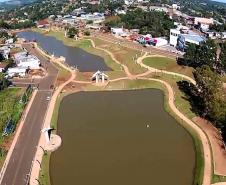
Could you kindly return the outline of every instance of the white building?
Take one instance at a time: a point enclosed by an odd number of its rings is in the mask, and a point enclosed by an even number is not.
[[[0,47],[0,53],[3,57],[5,59],[9,59],[10,49],[8,46],[2,46],[4,47]]]
[[[24,67],[28,69],[28,68],[31,69],[39,69],[40,67],[40,60],[35,56],[34,55],[30,55],[26,52],[21,52],[17,53],[14,55],[15,61],[18,67]]]
[[[153,38],[154,42],[156,47],[159,47],[164,46],[168,44],[168,41],[166,39],[162,38]]]
[[[180,6],[176,4],[172,4],[172,8],[176,10],[179,10],[180,8]]]
[[[40,69],[40,61],[37,57],[32,55],[28,55],[28,56],[19,60],[19,62],[17,62],[17,66],[20,67],[24,67],[30,69]]]
[[[150,11],[156,11],[168,13],[168,9],[166,7],[154,6],[150,6]]]
[[[17,76],[21,77],[25,77],[27,72],[27,68],[21,67],[15,67],[13,68],[8,68],[7,73],[8,77],[13,77]]]
[[[199,17],[195,17],[194,20],[194,25],[195,25],[200,27],[202,31],[208,31],[209,30],[209,26],[213,24],[214,24],[214,19],[212,18],[207,18]]]
[[[19,52],[15,54],[14,53],[14,58],[16,62],[19,62],[19,60],[27,56],[28,56],[28,52],[26,51],[21,51],[23,52]]]
[[[102,23],[105,19],[105,18],[104,14],[100,13],[96,13],[98,12],[91,14],[82,14],[80,18],[81,20],[88,21],[93,21],[93,23],[97,24],[98,23]]]
[[[111,28],[111,33],[117,36],[120,36],[124,33],[123,28]]]
[[[175,48],[177,44],[178,37],[180,34],[181,33],[180,30],[176,29],[170,29],[170,45],[174,46]]]
[[[8,39],[5,41],[5,44],[13,44],[14,43],[14,39],[12,38]]]

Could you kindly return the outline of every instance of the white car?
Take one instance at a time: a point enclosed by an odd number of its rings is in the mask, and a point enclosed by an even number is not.
[[[52,98],[49,96],[45,99],[48,101]]]

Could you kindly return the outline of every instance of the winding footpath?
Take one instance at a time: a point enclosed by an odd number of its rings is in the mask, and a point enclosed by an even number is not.
[[[162,80],[151,78],[139,77],[138,79],[154,81],[158,82],[164,85],[166,88],[168,92],[168,103],[172,111],[184,122],[188,125],[194,130],[195,130],[199,137],[202,143],[204,156],[204,168],[203,185],[210,185],[211,183],[212,171],[211,162],[211,151],[207,136],[205,134],[202,130],[202,129],[197,126],[194,122],[189,119],[177,109],[174,103],[175,99],[174,97],[174,93],[173,89],[170,85],[170,84]]]
[[[195,85],[196,84],[195,80],[190,77],[187,76],[179,73],[171,72],[163,70],[158,70],[160,69],[153,68],[144,64],[143,61],[146,58],[153,57],[157,55],[148,55],[148,54],[146,51],[145,54],[139,58],[137,59],[137,63],[141,66],[147,69],[152,72],[157,72],[171,75],[180,77],[186,79]]]

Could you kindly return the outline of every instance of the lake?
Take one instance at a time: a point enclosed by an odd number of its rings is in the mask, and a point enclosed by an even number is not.
[[[59,112],[57,133],[62,137],[62,145],[58,150],[51,154],[50,165],[50,173],[51,185],[60,185],[64,184],[71,185],[77,184],[80,185],[193,185],[195,165],[195,150],[192,138],[188,132],[172,117],[164,110],[164,95],[162,91],[153,89],[145,89],[147,90],[123,91],[99,92],[80,92],[66,96],[62,101]]]
[[[96,72],[97,70],[106,71],[111,71],[111,67],[110,69],[105,63],[103,58],[99,56],[89,53],[82,49],[77,47],[73,47],[65,45],[62,41],[58,40],[54,37],[48,36],[37,32],[27,31],[26,31],[24,32],[17,33],[18,37],[20,37],[31,41],[36,40],[41,47],[46,51],[52,55],[53,54],[56,56],[64,56],[66,59],[66,63],[67,63],[71,66],[76,67],[76,65],[80,72]]]

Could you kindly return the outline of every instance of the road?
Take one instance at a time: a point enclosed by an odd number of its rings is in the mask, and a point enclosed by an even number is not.
[[[48,106],[48,101],[45,99],[52,94],[52,89],[49,87],[55,83],[58,71],[55,67],[29,45],[23,46],[31,53],[35,54],[41,61],[42,65],[47,69],[48,75],[42,79],[39,83],[39,88],[32,105],[28,113],[20,134],[7,167],[2,180],[2,185],[25,185],[28,179],[28,175],[30,171],[32,164],[33,158],[34,158],[41,133],[41,131],[44,120]],[[38,161],[33,161],[36,162]]]

